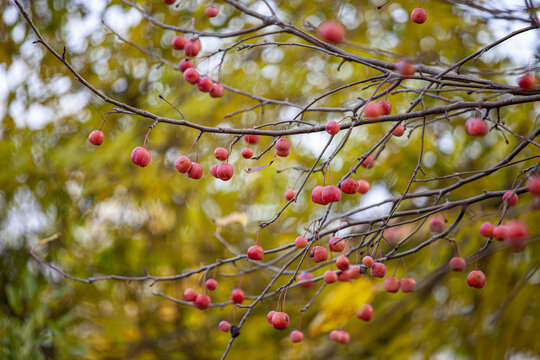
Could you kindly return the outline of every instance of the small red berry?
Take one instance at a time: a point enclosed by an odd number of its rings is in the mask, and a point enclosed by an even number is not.
[[[201,178],[203,173],[203,169],[201,165],[197,163],[193,162],[190,168],[187,173],[187,176],[190,178],[195,179],[199,179]]]
[[[364,113],[366,117],[370,118],[374,118],[382,115],[383,114],[383,110],[380,105],[380,103],[373,102],[369,102],[365,105],[364,109]]]
[[[297,280],[299,282],[301,282],[313,279],[314,277],[314,275],[310,272],[303,272],[298,275]],[[313,281],[309,281],[301,284],[299,286],[304,288],[308,288],[314,285],[315,284]]]
[[[175,37],[172,42],[172,47],[177,50],[182,50],[187,42],[187,41],[183,36],[179,35]]]
[[[371,275],[374,277],[382,278],[385,276],[386,272],[386,267],[384,264],[375,262],[371,269]]]
[[[396,293],[400,288],[400,282],[397,278],[393,277],[387,277],[384,281],[384,287],[385,291],[392,293]]]
[[[515,251],[519,251],[523,250],[526,246],[529,235],[529,231],[527,225],[524,223],[516,221],[511,221],[507,226],[507,230],[504,238],[504,242],[509,246],[511,250]]]
[[[211,302],[211,300],[209,296],[204,294],[198,294],[193,303],[197,308],[203,310],[208,308]]]
[[[427,13],[425,9],[421,8],[416,8],[412,11],[411,16],[411,20],[416,23],[418,24],[422,24],[426,21],[427,17]]]
[[[214,85],[212,80],[208,77],[207,76],[203,76],[198,79],[197,84],[200,91],[204,92],[208,92],[212,89],[213,85]]]
[[[327,260],[328,256],[328,252],[327,252],[326,248],[319,246],[314,246],[311,250],[310,255],[315,263],[318,263]]]
[[[484,222],[480,227],[480,232],[483,237],[491,237],[493,232],[493,230],[495,227],[494,225],[488,222]]]
[[[276,330],[282,330],[286,329],[289,325],[290,321],[288,314],[284,312],[277,312],[273,315],[272,320],[272,324]]]
[[[199,79],[199,72],[194,68],[192,67],[185,70],[183,76],[186,81],[191,84],[196,84]]]
[[[305,237],[301,236],[298,236],[295,240],[295,246],[298,248],[305,248],[307,246],[308,242],[308,241]]]
[[[343,271],[344,271],[349,268],[350,264],[350,262],[347,256],[343,255],[340,255],[336,260],[336,264],[337,268]]]
[[[222,161],[228,160],[227,159],[229,155],[228,151],[225,148],[219,147],[217,148],[216,148],[214,152],[214,156],[217,160]]]
[[[245,142],[249,144],[256,144],[258,143],[260,139],[260,135],[256,135],[248,134],[244,136],[244,138]]]
[[[371,268],[373,267],[375,263],[373,258],[370,256],[364,256],[362,260],[362,264],[369,268]]]
[[[499,225],[494,227],[492,233],[492,237],[498,240],[503,240],[506,235],[508,228],[506,225]]]
[[[392,111],[392,104],[388,101],[382,100],[378,102],[382,113],[382,115],[389,115]]]
[[[338,122],[336,121],[331,121],[327,123],[326,128],[327,133],[331,134],[329,135],[334,135],[338,133],[340,130],[340,126]]]
[[[442,233],[444,230],[446,225],[444,221],[440,218],[437,217],[433,218],[432,218],[429,223],[429,230],[435,233]]]
[[[276,312],[277,311],[272,311],[274,310],[270,311],[267,315],[267,320],[271,325],[272,323],[272,319],[273,317]]]
[[[205,9],[205,15],[210,18],[216,17],[218,14],[218,9],[215,7],[211,6]]]
[[[329,241],[329,249],[334,252],[340,252],[344,250],[345,246],[345,241],[343,240],[339,237],[332,237]]]
[[[365,168],[368,169],[372,168],[374,165],[374,157],[372,155],[368,155],[364,161],[363,161],[361,165]]]
[[[197,39],[190,39],[184,46],[184,51],[185,55],[190,57],[197,56],[197,55],[201,49],[202,45],[201,44],[200,39],[196,38]]]
[[[416,67],[407,60],[405,59],[400,59],[396,64],[396,68],[402,77],[408,77],[413,75],[416,71]]]
[[[294,190],[290,189],[286,191],[284,195],[286,200],[291,200],[296,196],[296,192]]]
[[[348,270],[346,270],[338,273],[338,280],[342,282],[349,282],[351,279],[351,275]]]
[[[460,257],[453,257],[450,261],[449,265],[451,270],[452,271],[459,272],[463,272],[466,268],[466,261],[464,258]]]
[[[527,73],[518,79],[518,86],[522,89],[526,91],[531,91],[535,89],[537,82],[536,78],[535,77],[532,73]]]
[[[298,330],[293,330],[290,334],[290,338],[291,342],[296,343],[300,342],[303,340],[304,336],[302,332]]]
[[[357,181],[358,185],[358,193],[364,194],[368,192],[370,188],[370,185],[368,181],[362,179]]]
[[[229,332],[230,328],[231,328],[231,324],[229,322],[225,321],[221,321],[218,325],[219,330],[220,330],[224,332]]]
[[[531,194],[536,195],[540,195],[540,177],[535,175],[530,178],[528,186],[528,190]]]
[[[261,246],[257,245],[254,245],[249,248],[247,252],[248,258],[252,260],[262,260],[264,256],[264,250]]]
[[[217,169],[217,174],[218,178],[224,181],[227,181],[231,179],[234,173],[234,169],[231,164],[225,163],[220,163]]]
[[[417,284],[415,279],[411,278],[403,278],[402,280],[401,278],[399,285],[403,293],[413,292],[416,290],[416,286]]]
[[[503,195],[502,200],[503,202],[507,200],[508,199],[507,204],[508,202],[508,205],[512,206],[518,203],[518,195],[512,191],[508,191]]]
[[[104,134],[102,131],[98,130],[93,130],[90,134],[88,138],[89,141],[94,145],[98,146],[102,144],[104,140]]]
[[[358,181],[352,178],[348,178],[344,180],[343,180],[341,184],[341,191],[347,194],[354,194],[357,192],[358,188]]]
[[[358,279],[362,277],[363,275],[361,271],[361,269],[359,265],[353,265],[349,267],[348,272],[351,279]]]
[[[402,125],[398,125],[392,132],[392,136],[393,135],[397,137],[401,137],[405,132],[405,128]]]
[[[290,141],[286,138],[279,138],[275,144],[276,154],[281,157],[285,157],[289,155],[290,149]]]
[[[346,29],[342,24],[335,20],[329,20],[321,23],[318,28],[317,31],[320,37],[325,41],[333,44],[337,44],[343,41],[346,35]]]
[[[311,196],[313,202],[317,204],[325,205],[329,203],[322,200],[322,195],[323,187],[321,186],[317,186],[313,188]]]
[[[184,300],[189,301],[194,301],[197,296],[197,292],[191,288],[189,288],[184,291],[183,296]]]
[[[350,336],[346,331],[342,330],[332,330],[329,335],[331,339],[342,344],[347,344],[350,340]]]
[[[478,270],[474,270],[469,273],[467,277],[467,282],[470,287],[478,288],[482,288],[484,287],[486,282],[486,278],[483,272]]]
[[[179,63],[179,69],[181,72],[185,72],[187,69],[192,68],[193,68],[193,63],[190,59],[184,58],[186,59],[182,59]]]
[[[334,271],[328,270],[324,272],[323,278],[325,282],[325,283],[330,284],[335,282],[338,280],[338,276]]]
[[[151,155],[149,151],[146,149],[142,147],[137,147],[132,151],[131,155],[131,159],[133,163],[141,167],[146,167],[149,163],[151,159]]]
[[[247,147],[242,149],[241,154],[243,158],[248,159],[252,158],[253,154],[253,150],[251,148],[247,148]]]
[[[207,289],[212,291],[216,289],[218,286],[218,282],[214,279],[208,279],[205,284]]]
[[[224,93],[225,89],[223,85],[215,82],[210,90],[210,96],[213,98],[220,98],[224,96]]]
[[[359,310],[356,315],[357,317],[358,318],[364,321],[370,321],[373,317],[374,310],[371,304],[364,304]]]
[[[326,203],[335,202],[339,201],[341,198],[341,192],[339,188],[337,186],[333,185],[328,185],[330,186],[325,186],[322,191],[321,198],[322,196],[322,201]]]
[[[191,167],[192,166],[192,162],[191,161],[188,157],[184,156],[179,156],[175,162],[175,168],[181,173],[187,173]]]
[[[480,118],[475,117],[471,117],[466,121],[465,128],[467,133],[471,136],[484,136],[487,134],[488,130],[488,126],[486,122]]]
[[[245,297],[245,294],[243,290],[239,288],[236,288],[232,291],[230,299],[236,304],[240,304],[244,301]]]

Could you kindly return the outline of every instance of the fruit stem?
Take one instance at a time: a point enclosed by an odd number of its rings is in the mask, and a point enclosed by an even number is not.
[[[101,125],[99,129],[99,131],[101,131],[106,121],[112,112],[107,112],[103,114],[101,116],[103,120]],[[103,115],[104,115],[106,114],[105,118],[103,118]]]

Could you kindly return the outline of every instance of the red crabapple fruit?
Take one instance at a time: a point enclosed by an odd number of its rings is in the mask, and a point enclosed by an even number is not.
[[[277,312],[273,315],[272,320],[272,324],[274,328],[278,330],[282,330],[286,329],[289,325],[290,321],[288,314],[284,312]]]
[[[385,291],[392,293],[396,293],[400,288],[400,282],[397,278],[393,277],[387,277],[384,281],[384,287]]]
[[[183,76],[186,81],[191,84],[196,84],[198,81],[200,76],[198,71],[194,68],[192,67],[185,70]]]
[[[338,280],[338,276],[334,271],[328,270],[324,272],[323,278],[325,282],[325,283],[329,284],[334,283]]]
[[[369,191],[370,187],[370,185],[368,181],[361,179],[357,181],[358,185],[358,190],[357,188],[358,193],[365,194]]]
[[[361,165],[365,168],[368,169],[372,168],[374,165],[374,157],[372,155],[368,155],[362,163]]]
[[[401,137],[405,132],[405,128],[402,125],[398,125],[392,132],[392,136],[393,135],[397,137]]]
[[[217,170],[217,174],[218,178],[224,181],[229,181],[232,177],[234,172],[234,168],[230,164],[226,163],[222,163],[218,166]]]
[[[341,192],[339,188],[337,186],[333,185],[328,185],[330,186],[325,186],[322,191],[322,201],[326,203],[335,202],[339,201],[341,198]]]
[[[286,200],[290,201],[291,200],[296,196],[296,192],[294,190],[290,189],[286,191],[284,195]]]
[[[444,230],[446,225],[444,220],[440,219],[442,218],[434,217],[436,218],[432,218],[429,223],[429,230],[435,233],[442,233]]]
[[[245,142],[249,144],[256,144],[258,143],[260,139],[260,135],[256,135],[248,134],[244,136],[244,138]]]
[[[328,254],[327,249],[321,246],[314,246],[311,250],[310,255],[315,263],[318,263],[324,261],[328,258]]]
[[[467,277],[467,282],[470,287],[478,288],[482,288],[484,287],[486,282],[486,278],[483,272],[478,270],[474,270],[469,273]]]
[[[262,260],[264,256],[264,250],[261,246],[257,245],[254,245],[249,248],[247,252],[248,258],[252,260]]]
[[[247,148],[247,147],[242,149],[241,154],[244,159],[248,159],[252,158],[253,154],[253,150],[251,148]]]
[[[198,79],[197,84],[200,91],[205,92],[210,92],[213,86],[214,85],[212,80],[208,77],[207,76],[203,76]]]
[[[508,226],[504,225],[499,225],[494,227],[492,233],[492,237],[498,240],[502,240],[505,238],[507,230],[508,230]]]
[[[298,330],[293,330],[290,334],[290,338],[291,342],[296,343],[300,342],[303,340],[304,336],[302,332]]]
[[[146,149],[142,147],[137,147],[132,151],[131,155],[131,159],[133,163],[141,167],[146,167],[149,163],[151,159],[151,155],[149,151]]]
[[[215,290],[218,286],[218,282],[214,279],[208,279],[205,284],[206,288],[211,291]]]
[[[180,35],[179,35],[175,37],[172,42],[172,47],[177,50],[182,50],[187,42],[186,38]]]
[[[184,58],[186,59],[182,59],[179,63],[179,65],[178,67],[181,72],[185,72],[187,69],[192,68],[193,68],[193,63],[190,59]]]
[[[216,178],[218,178],[217,173],[217,168],[218,168],[220,164],[213,164],[215,165],[211,166],[210,171],[211,175],[215,177]]]
[[[382,278],[385,276],[386,272],[386,267],[384,264],[376,262],[371,268],[371,274],[373,277]]]
[[[348,272],[351,279],[358,279],[362,277],[363,275],[362,273],[359,265],[353,265],[349,267]]]
[[[219,147],[217,148],[216,148],[214,152],[214,156],[217,160],[222,161],[228,160],[227,159],[229,155],[228,151],[225,148]]]
[[[369,268],[371,268],[373,267],[375,263],[373,258],[370,256],[364,256],[362,260],[362,264]]]
[[[337,268],[343,271],[344,271],[349,268],[350,264],[350,262],[347,256],[343,255],[340,255],[336,260],[336,264]]]
[[[194,301],[197,296],[197,293],[194,289],[190,288],[189,288],[184,291],[183,296],[184,300],[189,301]]]
[[[163,0],[164,3],[168,5],[174,4],[176,0]]]
[[[188,157],[184,156],[179,156],[175,162],[175,168],[181,173],[187,173],[191,167],[192,166],[192,162],[191,161]]]
[[[190,168],[187,173],[187,176],[190,178],[195,179],[199,179],[201,178],[203,173],[203,169],[201,165],[197,163],[193,162]]]
[[[346,29],[342,24],[337,21],[333,20],[329,20],[321,23],[318,28],[317,31],[320,37],[325,41],[333,44],[337,44],[343,41],[346,35]]]
[[[218,83],[214,83],[212,86],[212,87],[209,92],[211,97],[214,98],[220,98],[224,96],[224,94],[225,90],[223,85]]]
[[[289,155],[290,149],[290,141],[286,138],[279,138],[275,144],[276,154],[281,157],[285,157]]]
[[[243,290],[239,288],[236,288],[232,291],[230,299],[236,304],[240,304],[244,301],[245,297],[245,294]]]
[[[382,115],[387,115],[391,114],[392,110],[392,104],[388,101],[383,100],[379,101],[379,106],[381,110]]]
[[[336,121],[331,121],[327,123],[326,128],[327,133],[331,134],[329,135],[334,135],[338,133],[340,130],[340,126],[338,122]]]
[[[329,241],[329,249],[334,252],[340,252],[344,250],[345,246],[345,241],[343,240],[339,237],[332,237]]]
[[[299,282],[310,280],[314,278],[314,277],[313,273],[309,272],[302,272],[298,275],[297,280]],[[315,284],[313,281],[309,281],[301,284],[299,286],[304,288],[308,288],[314,285]]]
[[[197,56],[200,51],[202,46],[200,40],[201,39],[195,38],[197,39],[192,39],[188,40],[184,46],[184,52],[186,56],[192,57]]]
[[[488,130],[488,126],[486,122],[480,118],[474,117],[472,117],[466,120],[465,126],[466,132],[471,136],[484,136],[487,134]]]
[[[351,280],[351,275],[348,270],[345,270],[338,273],[338,281],[343,282],[350,282]]]
[[[311,197],[313,202],[317,204],[325,205],[329,203],[327,203],[323,202],[322,197],[323,186],[315,186],[312,191]]]
[[[507,204],[508,202],[508,205],[512,206],[518,203],[518,195],[510,190],[503,195],[502,200],[503,202],[507,200],[508,199]]]
[[[202,310],[206,309],[210,306],[211,300],[209,296],[204,294],[198,294],[193,303],[195,307]]]
[[[529,235],[529,231],[527,225],[524,223],[516,221],[510,221],[507,226],[507,230],[504,238],[504,242],[509,246],[511,250],[515,251],[519,251],[523,250],[526,246]]]
[[[383,114],[383,110],[380,105],[379,103],[374,102],[370,101],[365,105],[364,109],[364,113],[366,117],[370,118],[374,118],[379,116]]]
[[[418,24],[422,24],[426,21],[427,17],[427,13],[425,9],[421,8],[416,8],[412,11],[411,16],[411,20],[416,23]]]
[[[539,196],[540,194],[540,177],[535,175],[530,178],[528,185],[528,190],[531,194]]]
[[[495,227],[494,225],[488,222],[484,222],[480,227],[480,232],[483,237],[491,237],[493,232],[493,230]]]
[[[354,194],[357,192],[358,188],[358,183],[355,179],[351,178],[346,178],[341,184],[341,191],[347,194]]]
[[[518,86],[522,89],[526,91],[531,91],[535,89],[537,81],[535,77],[532,73],[527,73],[518,79]]]
[[[416,67],[406,59],[401,59],[397,61],[396,66],[396,70],[399,72],[402,77],[408,77],[413,75],[416,71]]]
[[[272,320],[273,316],[276,312],[277,311],[272,311],[274,310],[270,311],[267,315],[267,321],[271,324],[272,324]]]
[[[230,328],[231,328],[231,324],[229,322],[225,321],[221,321],[218,325],[219,330],[220,330],[224,332],[229,332]]]
[[[215,7],[211,6],[205,9],[205,15],[210,18],[216,17],[218,14],[218,9]]]
[[[88,138],[89,142],[93,144],[94,145],[98,146],[102,144],[104,140],[104,134],[102,131],[98,130],[93,130],[90,134]]]
[[[401,289],[402,292],[406,293],[413,292],[416,290],[416,286],[417,284],[415,279],[411,278],[402,278],[400,281],[399,285]]]
[[[305,248],[307,246],[308,242],[308,241],[305,237],[301,236],[298,236],[295,240],[295,246],[298,248]]]
[[[359,310],[356,315],[357,317],[358,318],[364,321],[370,321],[373,317],[374,310],[371,304],[364,304]]]
[[[454,257],[450,260],[449,264],[451,271],[458,272],[463,272],[466,268],[466,261],[464,258],[460,257]]]

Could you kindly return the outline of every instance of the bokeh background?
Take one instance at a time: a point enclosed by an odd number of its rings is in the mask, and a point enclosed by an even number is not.
[[[216,231],[240,253],[253,245],[258,223],[270,218],[284,205],[283,192],[294,185],[299,173],[294,170],[276,171],[295,166],[310,167],[328,137],[327,133],[292,137],[292,155],[259,172],[248,174],[242,170],[271,161],[272,153],[255,163],[241,158],[238,144],[231,156],[236,175],[226,184],[208,176],[214,149],[230,140],[227,136],[202,135],[198,155],[206,174],[196,182],[174,171],[174,159],[188,150],[198,133],[190,129],[160,123],[149,135],[148,146],[153,158],[148,168],[140,169],[130,162],[131,149],[142,144],[150,122],[138,117],[112,114],[104,126],[105,142],[97,148],[87,141],[88,134],[101,125],[101,114],[113,109],[80,85],[58,60],[43,49],[10,0],[0,0],[0,357],[6,359],[219,359],[230,337],[216,329],[220,319],[242,317],[242,309],[231,314],[231,307],[201,311],[179,305],[151,294],[157,290],[180,299],[184,288],[197,286],[198,276],[181,281],[159,283],[108,281],[84,284],[68,280],[37,264],[27,253],[39,240],[58,233],[59,237],[36,248],[38,256],[78,277],[108,275],[171,275],[233,255],[214,235]],[[288,333],[274,330],[265,320],[266,313],[276,306],[277,298],[266,300],[248,320],[229,355],[230,359],[539,359],[540,285],[538,233],[540,213],[533,210],[531,195],[523,195],[507,217],[527,221],[533,238],[530,247],[518,254],[499,246],[478,264],[487,276],[487,286],[479,291],[467,287],[464,274],[448,274],[444,264],[456,253],[453,244],[440,241],[406,259],[407,269],[422,285],[415,294],[386,294],[381,283],[361,280],[328,287],[301,319],[300,311],[317,289],[291,289],[285,306],[292,318],[291,328],[299,327],[307,336],[301,344],[290,344]],[[33,0],[24,3],[45,39],[59,52],[66,46],[66,57],[87,80],[113,98],[160,115],[179,118],[177,112],[158,98],[160,94],[180,109],[188,120],[210,126],[250,127],[265,121],[289,120],[295,108],[271,106],[225,118],[226,114],[255,105],[254,100],[228,92],[223,99],[212,99],[184,82],[180,73],[119,40],[102,22],[123,36],[176,63],[183,54],[170,48],[174,33],[154,27],[121,1]],[[498,19],[454,1],[422,1],[429,19],[422,27],[409,22],[408,14],[417,4],[398,0],[377,11],[381,1],[290,1],[277,1],[281,15],[302,29],[337,16],[348,28],[348,42],[342,46],[355,53],[394,61],[402,55],[420,58],[426,64],[451,64],[526,23]],[[228,54],[222,67],[222,83],[262,96],[304,104],[328,90],[375,74],[371,69],[346,62],[338,72],[339,59],[296,47],[262,47]],[[425,178],[493,166],[520,141],[492,130],[484,139],[467,138],[464,128],[465,114],[450,121],[439,121],[428,126],[424,159]],[[366,196],[345,198],[335,209],[336,213],[373,203],[403,191],[417,160],[420,138],[419,131],[390,142],[372,170],[357,175],[371,181],[372,189]],[[514,85],[518,74],[538,67],[539,31],[521,35],[489,52],[462,70]],[[184,0],[180,7],[170,7],[157,0],[136,2],[160,21],[187,27],[192,17],[198,30],[225,32],[253,25],[257,22],[219,1],[220,16],[209,21],[203,14],[208,1]],[[259,241],[266,249],[288,244],[323,210],[308,201],[311,188],[323,180],[317,173],[295,205],[288,208],[275,224],[261,232]],[[494,199],[471,207],[455,236],[462,254],[469,255],[483,246],[478,224],[495,219],[501,201]],[[332,165],[334,180],[347,172],[355,158],[367,151],[391,128],[389,123],[358,128]],[[534,164],[530,161],[504,169],[449,196],[449,200],[476,195],[482,190],[509,189],[520,170]],[[525,136],[538,124],[539,104],[527,104],[501,109],[501,116],[512,130]],[[224,302],[239,280],[236,274],[250,265],[242,261],[218,269],[219,288],[211,298]],[[257,295],[273,274],[258,270],[241,279],[248,296]],[[358,96],[369,96],[369,91],[353,88],[321,102],[322,107],[353,103]],[[328,340],[327,331],[340,326],[351,333],[352,342],[345,347]],[[365,324],[354,317],[355,310],[366,301],[376,307],[373,321]],[[395,112],[405,111],[414,95],[401,93],[390,96]],[[203,38],[203,56],[233,42]],[[335,113],[308,113],[303,119],[320,123],[342,118]],[[496,5],[523,15],[521,1],[501,1]],[[201,62],[200,71],[217,77],[216,59]],[[413,191],[452,183],[450,179],[415,185]],[[386,237],[395,242],[413,228],[399,228]],[[389,211],[383,205],[357,215],[364,218]],[[453,100],[473,100],[479,94],[449,94]],[[219,220],[235,211],[240,215],[218,228]],[[288,34],[267,37],[274,41],[297,41]],[[411,246],[429,236],[425,228],[412,239]],[[539,150],[529,146],[519,157],[535,155]],[[445,103],[437,99],[426,98],[427,108]],[[273,139],[263,138],[255,151],[264,149]],[[256,10],[266,11],[262,2],[248,1]],[[405,207],[423,206],[427,200],[421,199]],[[407,85],[420,88],[424,84],[410,80]],[[456,213],[441,214],[451,220]],[[396,274],[405,276],[401,265]],[[389,272],[397,265],[390,261]]]

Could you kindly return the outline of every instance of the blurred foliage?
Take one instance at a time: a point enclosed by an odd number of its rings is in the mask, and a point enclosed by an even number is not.
[[[159,124],[147,139],[153,160],[144,170],[130,163],[131,149],[142,144],[150,122],[141,118],[112,114],[104,126],[105,142],[97,148],[87,142],[87,135],[101,125],[101,114],[113,110],[76,82],[65,67],[40,46],[11,1],[2,1],[0,28],[1,119],[0,134],[0,264],[0,357],[7,359],[82,358],[133,359],[219,359],[230,337],[216,328],[223,318],[240,319],[243,309],[230,314],[230,307],[201,312],[152,295],[155,289],[180,299],[185,287],[196,287],[199,277],[157,284],[110,281],[83,284],[62,278],[29,258],[28,250],[40,239],[59,232],[62,237],[35,250],[40,257],[75,276],[122,275],[171,275],[233,255],[214,236],[215,220],[234,212],[248,215],[219,227],[221,235],[241,253],[254,244],[258,223],[271,217],[284,205],[283,192],[295,185],[297,171],[275,172],[291,166],[310,167],[327,134],[292,137],[293,152],[264,170],[248,175],[242,170],[271,161],[272,153],[265,154],[257,164],[241,158],[237,144],[229,160],[235,165],[235,177],[227,184],[209,177],[213,148],[227,144],[229,136],[203,134],[197,153],[205,173],[201,180],[190,180],[174,171],[174,159],[188,150],[198,133],[188,128]],[[266,313],[276,306],[277,298],[267,299],[247,321],[230,354],[230,359],[405,359],[409,358],[500,359],[516,355],[540,357],[537,331],[540,327],[539,273],[532,276],[508,305],[495,325],[492,321],[518,281],[540,260],[537,242],[518,254],[502,249],[478,263],[487,276],[487,286],[479,292],[467,287],[464,274],[448,274],[440,269],[455,253],[454,245],[440,241],[406,259],[408,270],[424,285],[414,294],[385,294],[377,281],[370,291],[350,299],[354,307],[372,297],[376,317],[366,324],[347,313],[350,319],[336,319],[332,312],[349,301],[347,290],[362,283],[329,285],[302,318],[299,311],[318,289],[291,288],[285,303],[295,329],[298,325],[306,334],[305,342],[291,345],[286,333],[275,331],[265,320]],[[118,1],[34,0],[25,3],[43,36],[59,51],[66,45],[66,56],[84,77],[102,91],[123,102],[165,116],[178,118],[176,111],[158,98],[160,94],[184,112],[187,120],[211,126],[250,127],[263,121],[288,120],[297,110],[273,106],[225,118],[226,114],[255,105],[253,100],[227,92],[223,99],[212,99],[186,84],[177,72],[120,41],[99,23],[102,19],[125,36],[176,63],[183,55],[169,47],[175,33],[156,28]],[[425,1],[429,21],[420,27],[406,20],[414,4],[399,0],[377,11],[376,2],[291,1],[277,1],[287,19],[302,29],[305,20],[312,23],[340,14],[349,31],[345,48],[357,54],[394,61],[404,54],[430,64],[452,64],[494,40],[484,19],[444,1]],[[372,69],[347,62],[337,71],[340,60],[298,47],[269,47],[229,52],[222,67],[222,82],[260,96],[305,103],[330,89],[376,74]],[[432,123],[427,127],[424,164],[425,179],[460,171],[484,169],[499,161],[521,140],[492,131],[482,140],[465,137],[464,117]],[[373,170],[358,173],[377,189],[396,194],[404,190],[418,157],[420,131],[389,142]],[[187,26],[193,16],[198,30],[221,31],[250,26],[252,19],[219,2],[221,16],[210,22],[202,13],[209,2],[186,0],[177,9],[155,0],[137,2],[162,22]],[[290,243],[322,210],[308,201],[311,189],[323,176],[317,173],[295,204],[287,209],[278,221],[260,234],[259,242],[267,249]],[[471,206],[455,237],[462,254],[473,254],[484,242],[477,230],[481,222],[494,220],[501,202],[497,199]],[[347,172],[354,159],[372,147],[390,128],[390,123],[359,127],[331,166],[334,180]],[[510,187],[520,170],[535,164],[530,161],[500,170],[447,196],[449,201]],[[514,132],[526,136],[535,125],[538,108],[533,103],[501,109],[501,117]],[[325,333],[307,335],[310,322],[327,317],[352,334],[348,347],[331,342]],[[245,261],[219,267],[219,288],[211,294],[213,301],[225,301],[239,280],[229,276],[249,267]],[[532,208],[532,197],[525,193],[507,216],[528,222],[532,235],[539,235],[540,213]],[[320,106],[340,106],[370,95],[370,89],[353,88],[320,101]],[[249,296],[259,294],[273,273],[257,271],[240,279]],[[471,66],[485,71],[516,67],[508,58],[481,57]],[[413,95],[401,93],[390,96],[395,112],[407,110]],[[366,203],[367,197],[348,197],[334,208],[335,214]],[[322,123],[341,117],[332,113],[306,113],[303,120]],[[412,191],[451,184],[454,178],[413,185]],[[220,48],[222,44],[203,37],[203,53]],[[199,68],[216,78],[215,63],[200,61]],[[424,228],[403,249],[413,247],[429,235]],[[484,77],[508,83],[516,79],[498,72]],[[479,95],[461,93],[450,96],[457,100],[473,100]],[[531,145],[520,154],[520,159],[539,153]],[[426,98],[425,107],[444,105],[440,99]],[[255,146],[256,154],[273,141],[268,137]],[[294,41],[290,35],[273,35],[273,41]],[[441,140],[453,143],[450,151],[441,151]],[[393,234],[398,238],[413,228],[404,226]],[[410,80],[407,86],[420,87],[422,82]],[[451,221],[457,214],[449,211],[443,215]],[[398,266],[398,277],[404,276],[403,266]],[[399,264],[390,261],[389,272]]]

